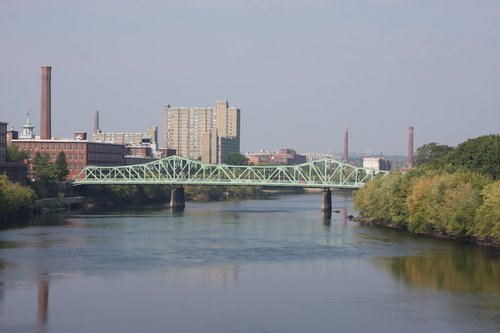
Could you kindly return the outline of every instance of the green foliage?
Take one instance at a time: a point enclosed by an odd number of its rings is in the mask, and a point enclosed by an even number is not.
[[[34,191],[27,187],[22,186],[16,183],[11,183],[6,176],[0,174],[0,221],[8,221],[15,218],[29,214],[33,203],[36,198]]]
[[[20,150],[18,146],[14,144],[10,144],[12,145],[7,146],[7,153],[6,160],[9,161],[21,161],[29,158],[29,156],[27,152],[23,150]]]
[[[485,175],[468,171],[449,173],[441,171],[429,171],[419,169],[405,174],[393,173],[370,182],[364,187],[356,192],[354,198],[354,204],[363,216],[376,220],[385,224],[405,228],[412,232],[436,234],[461,239],[470,237],[491,243],[500,243],[500,189],[499,180],[491,185],[491,179]]]
[[[185,194],[187,199],[190,200],[213,201],[219,200],[224,197],[225,187],[221,186],[185,186]]]
[[[457,168],[461,168],[485,174],[494,179],[498,179],[500,175],[500,134],[492,134],[468,140],[465,142],[457,146],[447,157],[448,162]]]
[[[43,185],[48,186],[49,183],[54,183],[57,179],[57,175],[54,168],[53,164],[50,162],[50,158],[48,154],[43,154],[37,153],[33,161],[33,168],[35,172],[35,180],[39,182]]]
[[[471,139],[459,145],[455,149],[434,143],[424,145],[417,150],[417,167],[404,175],[391,174],[370,182],[356,193],[354,199],[355,206],[363,216],[390,225],[405,227],[411,232],[438,234],[445,237],[462,238],[471,238],[488,243],[500,245],[500,187],[498,180],[491,184],[492,180],[498,179],[500,164],[500,135],[496,134]]]
[[[65,153],[62,150],[58,155],[53,167],[56,178],[59,181],[65,181],[69,173],[69,171],[67,168],[67,162]]]
[[[244,165],[248,165],[248,158],[246,158],[243,154],[239,153],[230,153],[225,159],[224,163],[230,165],[236,165],[240,166]]]
[[[170,186],[162,185],[98,185],[92,186],[78,187],[79,194],[82,195],[92,197],[103,204],[146,204],[155,202],[167,202],[170,196],[171,188]]]
[[[500,246],[500,180],[498,180],[493,183],[485,187],[481,193],[483,197],[483,203],[477,212],[474,225],[470,232],[480,240],[485,241],[492,242]]]
[[[405,199],[409,193],[411,177],[398,172],[393,172],[388,175],[370,182],[366,186],[354,193],[354,202],[356,209],[360,210],[361,214],[388,224],[400,227],[406,227],[408,216],[407,208],[405,204]]]
[[[225,193],[227,197],[234,198],[254,198],[259,196],[262,195],[262,191],[261,187],[257,186],[228,186]]]
[[[425,164],[429,164],[435,167],[446,162],[445,156],[454,149],[451,147],[446,145],[442,145],[432,142],[433,143],[425,144],[417,149],[415,157],[415,166],[421,166]]]
[[[481,200],[480,191],[489,181],[487,177],[469,172],[459,172],[459,173],[425,176],[416,179],[412,187],[411,193],[407,199],[407,204],[409,213],[408,228],[410,231],[421,232],[427,232],[445,234],[455,237],[465,237],[473,226],[476,212],[481,204]]]

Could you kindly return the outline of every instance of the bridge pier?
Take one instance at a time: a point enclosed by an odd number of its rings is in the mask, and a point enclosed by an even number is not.
[[[322,216],[324,220],[330,220],[332,215],[332,196],[331,189],[329,188],[325,188],[327,189],[324,189],[321,206],[321,210]]]
[[[184,188],[181,186],[177,188],[174,188],[171,192],[170,209],[173,211],[183,211],[185,207],[185,197]]]

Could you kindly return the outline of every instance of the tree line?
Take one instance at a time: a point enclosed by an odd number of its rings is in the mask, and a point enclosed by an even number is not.
[[[500,156],[500,135],[488,135],[466,141],[454,148],[434,143],[427,144],[417,149],[416,156],[416,168],[406,173],[394,172],[370,182],[354,194],[354,205],[362,216],[382,224],[417,233],[431,234],[437,236],[481,242],[500,246],[500,182],[499,178]]]

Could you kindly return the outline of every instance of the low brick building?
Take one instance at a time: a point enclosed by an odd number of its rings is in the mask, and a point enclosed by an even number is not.
[[[50,161],[54,162],[60,152],[65,152],[69,173],[68,180],[73,180],[87,165],[110,166],[119,166],[125,164],[125,158],[126,150],[124,145],[94,142],[90,142],[86,140],[72,139],[53,139],[49,140],[32,139],[12,140],[12,144],[18,146],[20,150],[28,152],[29,178],[33,178],[32,162],[37,153],[48,154]],[[78,133],[78,138],[81,138],[81,133]]]

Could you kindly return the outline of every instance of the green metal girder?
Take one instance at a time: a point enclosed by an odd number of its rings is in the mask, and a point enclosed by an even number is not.
[[[388,172],[361,168],[327,158],[297,165],[287,166],[236,166],[221,164],[207,164],[177,156],[173,156],[144,164],[114,167],[88,166],[74,180],[73,185],[96,184],[157,184],[180,185],[239,185],[301,187],[318,188],[361,188],[367,181]]]

